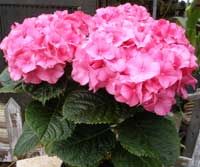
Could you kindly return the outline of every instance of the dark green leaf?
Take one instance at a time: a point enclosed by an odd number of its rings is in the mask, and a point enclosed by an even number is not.
[[[174,165],[174,164],[177,159],[179,155],[179,147],[180,147],[178,134],[176,130],[175,124],[170,120],[163,118],[165,117],[160,117],[150,113],[145,112],[143,113],[139,113],[133,118],[128,120],[121,124],[119,128],[119,138],[120,142],[124,148],[128,150],[131,153],[139,156],[154,157],[158,156],[162,163],[166,166],[170,166]]]
[[[133,155],[124,149],[120,146],[118,146],[113,152],[112,156],[112,160],[114,164],[115,167],[160,167],[162,166],[159,160],[147,157],[138,157],[134,155]]]
[[[6,67],[0,75],[0,82],[2,86],[0,89],[0,93],[19,93],[23,91],[21,90],[23,90],[21,85],[21,81],[13,81],[10,77],[10,73],[9,75],[8,67],[7,69]]]
[[[157,157],[157,154],[148,141],[148,136],[145,135],[140,127],[136,124],[135,120],[132,119],[122,124],[120,128],[119,129],[119,139],[124,148],[128,150],[131,153],[137,156],[144,156],[153,157]]]
[[[56,155],[62,159],[62,160],[70,165],[80,167],[90,167],[102,160],[113,147],[114,149],[115,143],[115,137],[108,126],[101,125],[79,125],[75,130],[75,131],[71,137],[66,140],[55,142],[48,146],[47,150],[51,153]]]
[[[20,156],[22,156],[31,151],[39,144],[39,139],[33,130],[25,123],[23,128],[23,132],[18,141],[16,145],[15,144],[14,154],[19,157]]]
[[[67,84],[64,78],[61,78],[56,84],[52,85],[46,82],[42,82],[42,83],[37,85],[31,84],[23,84],[23,88],[25,91],[26,92],[32,96],[32,98],[39,101],[44,105],[46,102],[47,101],[53,98],[60,96],[65,91]]]
[[[122,121],[128,117],[132,116],[133,114],[133,109],[125,105],[117,103],[113,98],[113,97],[109,95],[104,92],[100,92],[94,93],[87,90],[77,90],[68,94],[65,101],[63,108],[63,113],[64,117],[76,123],[94,124],[105,123],[117,123]]]
[[[63,167],[74,167],[76,166],[72,166],[66,163],[64,163],[60,166]]]
[[[50,142],[58,140],[62,140],[68,138],[71,134],[75,127],[74,124],[73,124],[66,120],[62,118],[61,114],[55,109],[50,106],[49,108],[44,106],[42,106],[42,104],[36,101],[34,101],[28,105],[26,112],[26,120],[29,125],[34,131],[36,133],[40,140],[43,144],[47,144]]]
[[[77,166],[73,166],[66,163],[64,163],[63,166],[60,167],[79,167]],[[99,164],[94,164],[91,166],[87,166],[90,167],[99,167]],[[109,167],[110,167],[110,166],[109,165]]]

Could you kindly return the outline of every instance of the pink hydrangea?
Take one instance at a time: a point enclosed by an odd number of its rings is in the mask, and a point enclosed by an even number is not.
[[[159,115],[165,115],[170,111],[172,106],[175,102],[175,94],[177,93],[185,98],[187,97],[186,86],[191,85],[195,87],[196,81],[191,75],[193,70],[197,68],[196,59],[194,53],[194,49],[189,43],[182,28],[175,24],[162,19],[155,21],[143,7],[135,5],[126,4],[115,7],[110,7],[97,10],[97,14],[93,18],[94,24],[88,38],[77,48],[73,64],[72,78],[76,81],[83,85],[89,84],[89,89],[95,91],[101,88],[105,88],[110,94],[114,95],[115,99],[120,102],[125,103],[131,106],[143,105],[146,110],[153,112]]]
[[[27,83],[39,84],[43,81],[53,84],[57,82],[60,77],[64,74],[64,69],[67,62],[72,62],[76,48],[89,33],[89,26],[91,17],[87,15],[82,12],[77,12],[70,14],[66,11],[58,11],[53,14],[43,14],[37,17],[29,18],[24,20],[22,24],[15,23],[12,27],[10,34],[3,40],[0,46],[4,53],[6,61],[8,62],[8,66],[11,77],[14,80],[18,80],[22,78]]]
[[[194,49],[189,43],[185,35],[184,29],[175,24],[162,19],[160,20],[154,20],[143,6],[132,5],[128,3],[117,7],[110,7],[99,9],[93,18],[81,12],[77,12],[70,14],[66,11],[59,11],[52,14],[44,14],[37,17],[25,19],[23,23],[13,25],[10,33],[1,43],[0,48],[4,51],[5,59],[7,60],[11,78],[15,80],[23,79],[27,83],[40,84],[43,80],[53,85],[64,73],[64,69],[67,63],[73,63],[72,78],[82,85],[89,84],[89,89],[95,91],[101,88],[105,88],[107,92],[113,95],[117,101],[128,104],[130,106],[143,105],[146,110],[153,112],[159,115],[165,115],[170,111],[172,106],[175,102],[175,95],[178,94],[186,98],[187,96],[186,86],[191,85],[195,87],[196,81],[192,76],[192,72],[197,68],[196,59],[194,53]]]

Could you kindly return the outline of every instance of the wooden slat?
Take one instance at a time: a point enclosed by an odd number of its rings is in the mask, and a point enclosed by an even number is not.
[[[198,135],[200,127],[200,101],[196,101],[195,100],[194,105],[192,109],[192,116],[191,121],[187,130],[186,141],[185,145],[186,147],[185,151],[184,152],[184,156],[188,157],[192,157],[193,152],[195,145]]]
[[[83,2],[85,1],[81,0],[0,0],[0,5],[4,4],[13,5],[40,5],[45,6],[43,5],[52,6],[78,6]]]
[[[0,136],[0,143],[7,144],[9,144],[8,137],[6,138],[2,138],[4,137]]]
[[[30,17],[34,17],[39,15],[42,13],[52,13],[57,10],[61,10],[68,9],[70,13],[71,12],[77,9],[69,6],[69,7],[62,6],[64,7],[55,7],[39,6],[41,7],[35,6],[8,6],[0,5],[0,9],[1,29],[0,39],[2,39],[10,32],[10,28],[13,23],[18,22],[22,22],[25,18]]]
[[[185,144],[186,148],[183,155],[187,157],[192,157],[193,152],[196,142],[199,133],[200,125],[200,94],[199,90],[193,94],[190,94],[189,96],[189,100],[191,104],[190,108],[188,109],[187,110],[192,113],[192,117],[188,128],[187,131],[186,140]]]
[[[0,122],[0,128],[6,128],[6,123],[4,122]]]
[[[39,7],[50,7],[57,8],[61,7],[65,9],[69,8],[70,7],[77,8],[75,9],[80,9],[87,13],[92,14],[94,14],[96,9],[98,6],[97,0],[58,0],[60,1],[56,0],[0,0],[0,6],[6,5],[7,6],[22,6],[26,7],[30,6]]]
[[[13,152],[16,143],[20,136],[21,136],[22,132],[22,121],[21,112],[21,108],[16,102],[13,98],[10,98],[7,104],[6,105],[5,110],[5,114],[7,126],[7,131],[9,139],[10,147],[12,148],[10,148]]]
[[[200,90],[198,88],[197,91],[194,93],[188,95],[188,99],[191,100],[199,100],[200,98]]]
[[[192,158],[192,160],[190,162],[188,167],[200,167],[200,133],[199,133],[196,143],[194,151]]]
[[[81,5],[81,10],[82,10],[87,13],[90,14],[94,15],[92,14],[94,14],[97,7],[99,7],[97,5],[97,3],[98,5],[97,0],[82,0]]]
[[[21,112],[21,108],[13,98],[10,98],[7,104],[2,108],[5,108],[3,113],[6,121],[5,123],[5,127],[4,128],[0,128],[0,162],[11,162],[15,159],[14,158],[12,155],[15,145],[17,141],[22,133],[22,121]],[[3,118],[3,114],[1,112],[1,114]]]

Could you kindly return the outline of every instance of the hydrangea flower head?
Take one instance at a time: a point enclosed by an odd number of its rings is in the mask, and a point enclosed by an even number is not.
[[[93,19],[95,25],[90,33],[88,38],[78,47],[73,63],[72,78],[76,81],[83,85],[89,84],[89,89],[95,91],[101,88],[105,88],[110,94],[114,95],[115,99],[120,102],[125,103],[131,106],[143,105],[146,110],[153,112],[159,115],[165,115],[170,111],[172,106],[175,102],[175,94],[177,93],[185,98],[187,97],[186,86],[189,85],[195,86],[196,81],[191,75],[193,70],[197,68],[196,59],[194,53],[194,49],[189,43],[185,35],[184,29],[175,24],[163,19],[159,20],[154,20],[146,10],[145,8],[135,5],[126,4],[115,7],[110,7],[99,9]]]
[[[0,47],[4,52],[5,58],[8,63],[8,66],[11,77],[14,80],[18,80],[22,78],[27,83],[40,84],[43,80],[53,85],[64,73],[64,67],[66,66],[66,62],[71,62],[73,58],[76,48],[88,34],[89,29],[88,24],[90,21],[91,17],[87,15],[82,12],[77,12],[70,14],[66,11],[58,11],[53,14],[43,14],[37,17],[29,18],[25,19],[22,24],[16,23],[12,26],[12,29],[10,33],[1,43]]]

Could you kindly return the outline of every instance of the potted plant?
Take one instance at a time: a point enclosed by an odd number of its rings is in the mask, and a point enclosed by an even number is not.
[[[127,4],[99,9],[93,17],[80,12],[69,14],[65,11],[58,11],[53,14],[46,14],[33,18],[26,18],[22,24],[14,24],[10,33],[3,41],[0,46],[4,53],[5,58],[8,64],[8,69],[4,70],[0,78],[3,86],[0,90],[2,92],[27,92],[33,99],[26,108],[24,130],[13,153],[19,157],[25,154],[39,145],[43,146],[47,154],[56,155],[64,161],[66,167],[94,167],[98,166],[133,167],[168,167],[173,166],[179,155],[179,139],[175,124],[169,115],[172,105],[176,103],[175,95],[178,94],[186,98],[187,94],[185,87],[189,85],[195,85],[196,81],[191,74],[197,66],[193,48],[185,37],[183,29],[175,24],[164,20],[154,20],[143,6]]]

